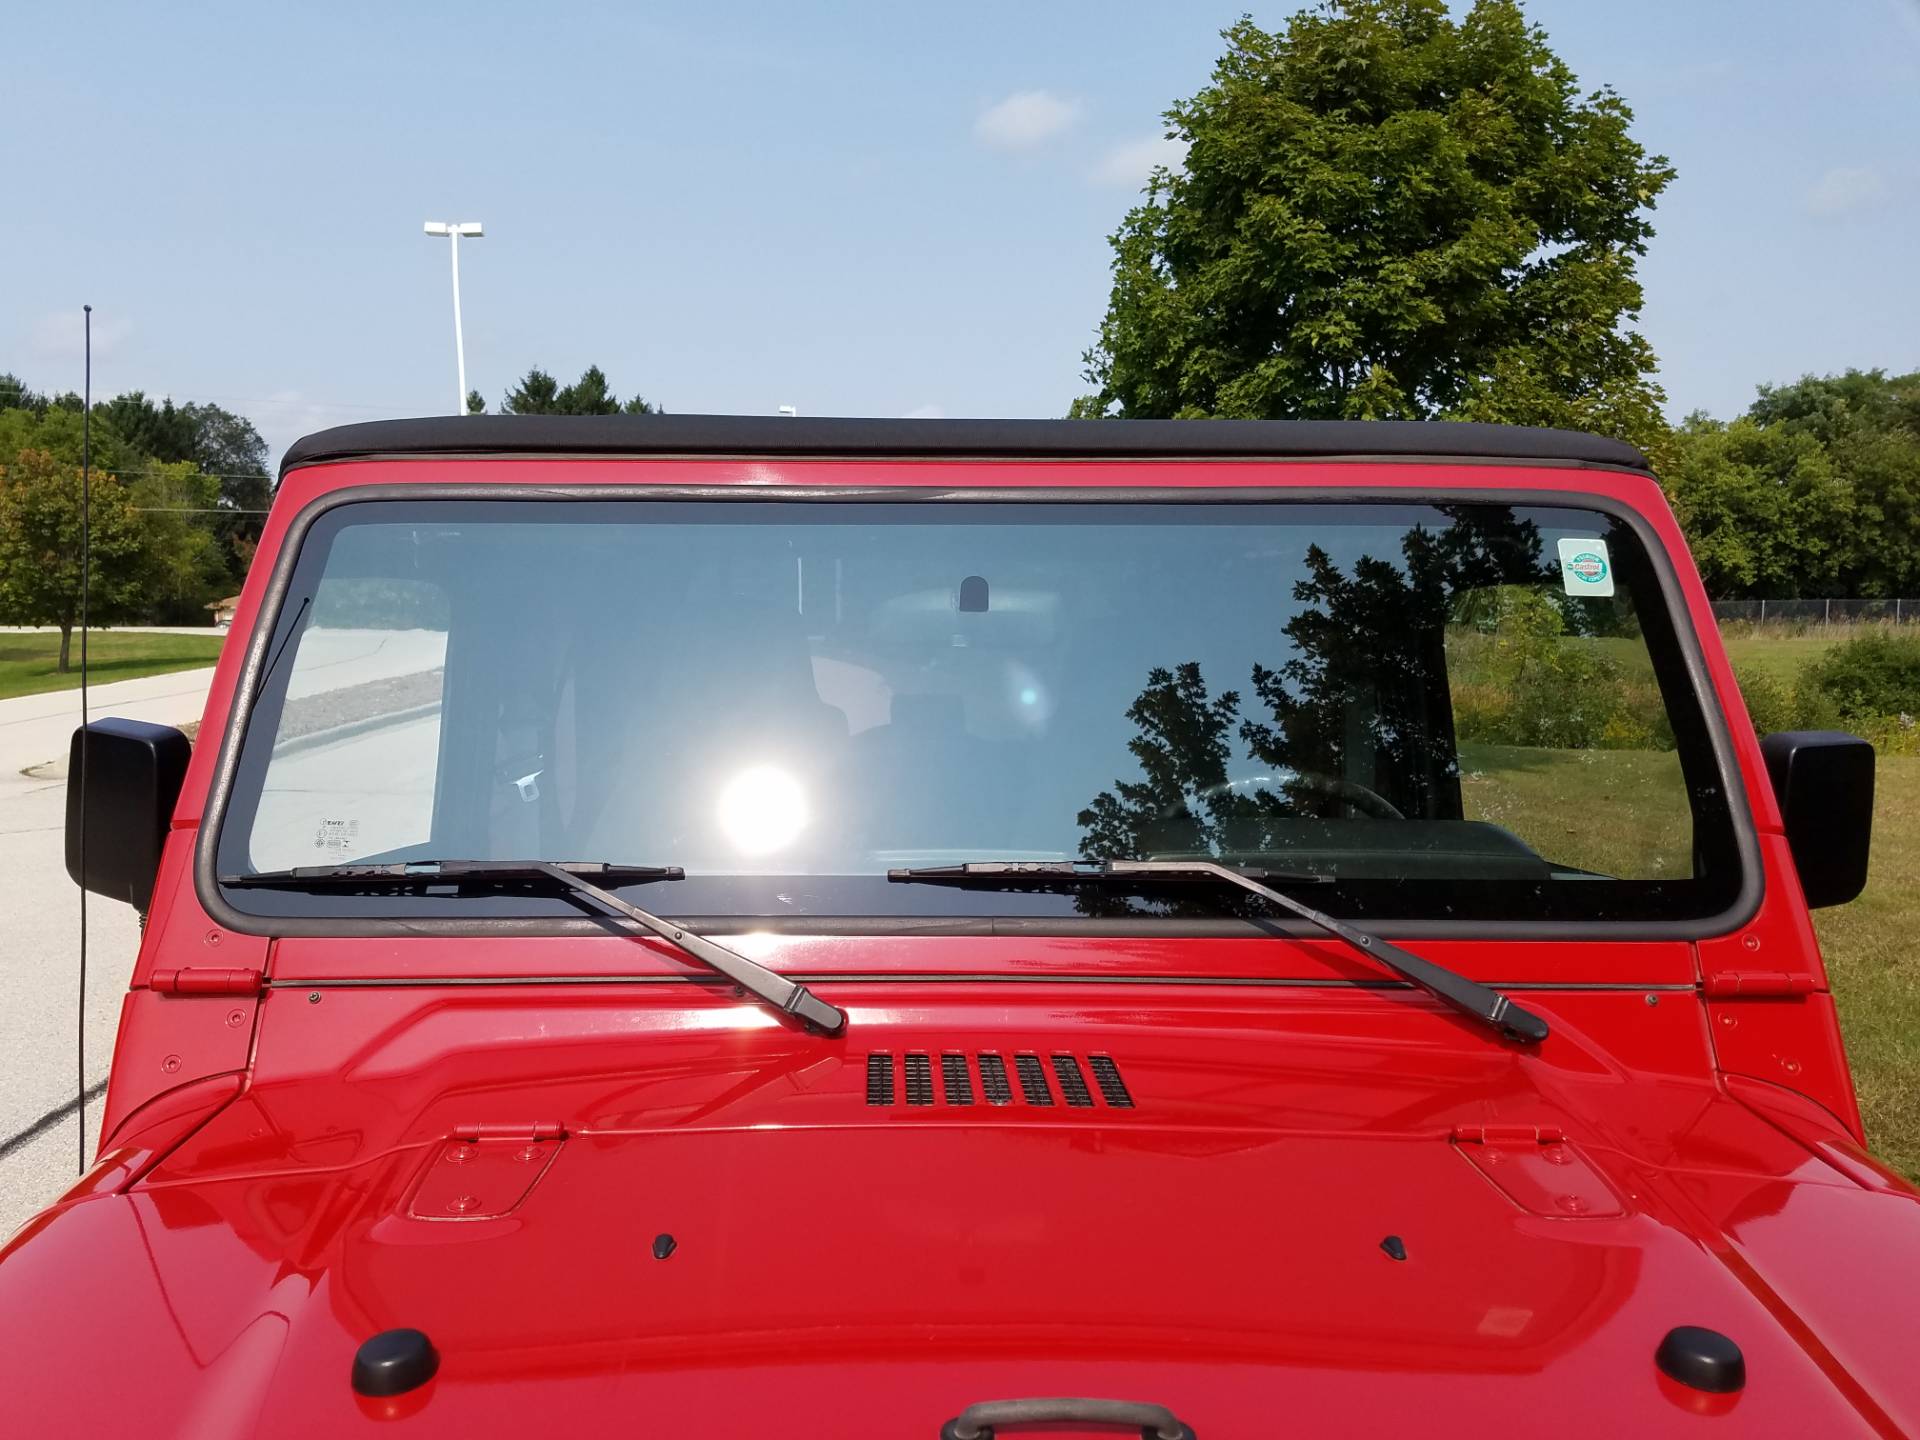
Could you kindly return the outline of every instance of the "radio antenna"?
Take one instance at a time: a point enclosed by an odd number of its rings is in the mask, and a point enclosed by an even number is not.
[[[79,602],[81,735],[79,774],[77,778],[79,809],[78,857],[80,878],[78,1013],[76,1032],[77,1074],[76,1117],[78,1140],[78,1172],[84,1175],[87,1161],[85,1106],[87,1084],[86,1052],[88,932],[87,867],[87,784],[90,751],[88,682],[89,674],[88,639],[90,583],[90,434],[91,412],[91,305],[84,305],[83,480],[81,502],[81,589]]]

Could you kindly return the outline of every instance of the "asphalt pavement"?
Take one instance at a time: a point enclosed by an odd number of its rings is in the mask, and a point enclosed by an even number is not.
[[[76,1119],[80,892],[64,871],[66,759],[80,716],[79,692],[71,690],[0,700],[0,1240],[69,1187],[79,1170]],[[438,723],[417,701],[436,696],[446,637],[440,632],[311,628],[304,634],[288,693],[319,729],[300,753],[310,762],[330,745],[358,744],[391,790],[361,798],[365,823],[377,829],[406,786],[432,785],[430,771],[419,773]],[[89,960],[86,1005],[86,1143],[90,1158],[97,1143],[103,1093],[120,1012],[140,942],[137,915],[126,905],[92,895],[88,900]],[[211,667],[91,687],[90,712],[180,726],[201,719],[213,671]],[[355,721],[397,710],[404,722],[364,736]],[[417,796],[401,806],[398,823],[422,811]],[[337,790],[338,763],[328,773]]]
[[[71,1184],[78,1171],[78,1131],[75,1118],[80,893],[64,869],[65,759],[81,711],[77,690],[0,700],[0,1047],[0,1238],[7,1235]],[[101,1097],[122,1002],[139,944],[137,917],[132,907],[94,896],[88,902],[89,966],[86,1006],[86,1141],[89,1157],[98,1138]],[[92,686],[90,712],[178,725],[200,719],[213,671],[209,668]]]

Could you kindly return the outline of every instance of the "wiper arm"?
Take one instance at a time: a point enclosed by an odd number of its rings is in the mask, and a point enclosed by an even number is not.
[[[591,901],[631,921],[775,1008],[822,1034],[837,1035],[845,1030],[846,1013],[816,997],[806,986],[781,975],[682,924],[673,923],[633,905],[593,883],[588,876],[613,884],[683,879],[681,867],[634,866],[571,862],[487,860],[442,860],[388,864],[305,867],[220,878],[219,884],[245,887],[328,888],[408,888],[421,885],[486,883],[496,886],[528,881],[551,883],[571,897]]]
[[[1538,1043],[1550,1034],[1546,1020],[1517,1005],[1500,992],[1411,953],[1271,888],[1269,884],[1323,883],[1330,877],[1236,868],[1214,862],[1194,860],[1145,861],[1109,860],[1078,862],[989,862],[888,871],[889,881],[907,883],[939,883],[985,888],[1061,888],[1089,884],[1111,884],[1114,880],[1222,881],[1236,886],[1305,921],[1378,962],[1456,1010],[1519,1042]]]

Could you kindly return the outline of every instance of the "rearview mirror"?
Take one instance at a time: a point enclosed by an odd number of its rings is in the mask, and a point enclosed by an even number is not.
[[[87,889],[145,910],[150,902],[162,848],[192,750],[187,737],[175,728],[111,717],[76,730],[71,744],[66,813],[66,868],[73,879]],[[84,874],[81,859],[82,824],[86,838]]]
[[[1874,790],[1874,750],[1867,741],[1842,732],[1796,731],[1767,735],[1761,747],[1784,822],[1786,836],[1809,907],[1846,904],[1860,893],[1867,880]]]

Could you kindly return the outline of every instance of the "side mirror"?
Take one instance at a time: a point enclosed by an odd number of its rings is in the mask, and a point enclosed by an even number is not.
[[[191,744],[177,728],[110,717],[75,731],[70,752],[65,841],[68,874],[84,888],[145,910],[150,902],[164,841],[190,758]],[[85,824],[86,856],[83,874],[80,841]]]
[[[1844,904],[1859,895],[1867,880],[1874,788],[1874,751],[1870,743],[1849,734],[1824,731],[1795,731],[1770,734],[1762,742],[1762,751],[1784,822],[1786,836],[1809,907]]]

